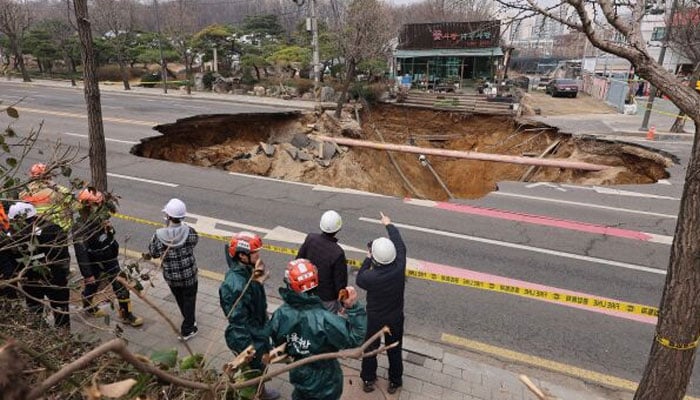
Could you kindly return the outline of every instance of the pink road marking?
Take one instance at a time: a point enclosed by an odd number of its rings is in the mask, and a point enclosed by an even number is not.
[[[569,220],[560,219],[544,216],[507,211],[489,208],[484,208],[444,202],[436,202],[435,207],[440,209],[482,216],[553,227],[565,229],[605,235],[644,241],[650,241],[653,237],[646,233],[637,231],[622,229],[601,225]]]
[[[522,289],[528,289],[545,291],[580,297],[591,298],[604,301],[619,302],[618,300],[611,299],[594,295],[562,289],[509,278],[450,266],[422,261],[417,261],[418,265],[412,265],[416,270],[428,273],[432,273],[473,280],[503,285],[518,287]],[[519,296],[552,303],[560,305],[603,314],[616,317],[654,325],[657,323],[657,317],[629,313],[615,310],[576,304],[560,302],[545,298],[540,298],[532,296]]]

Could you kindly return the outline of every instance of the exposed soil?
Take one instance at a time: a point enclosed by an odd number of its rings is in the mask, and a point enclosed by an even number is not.
[[[407,182],[403,179],[384,150],[339,147],[341,151],[327,162],[319,158],[318,144],[299,145],[299,135],[310,133],[337,136],[353,134],[352,122],[348,116],[337,122],[329,112],[318,111],[313,113],[278,113],[198,116],[154,127],[164,135],[147,139],[132,150],[137,155],[295,181],[362,190],[390,195],[443,200],[449,197],[428,169],[421,165],[416,154],[393,152],[394,157]],[[435,148],[538,157],[557,140],[560,144],[546,157],[608,165],[614,167],[604,171],[594,172],[548,167],[536,167],[527,180],[594,185],[634,184],[652,183],[669,175],[666,170],[673,162],[668,157],[637,145],[599,141],[560,134],[554,128],[529,122],[520,122],[508,116],[479,116],[450,112],[410,108],[394,105],[379,105],[360,113],[361,127],[354,130],[361,140],[381,141],[377,133],[381,134],[386,142]],[[498,181],[519,180],[528,170],[528,166],[496,162],[489,162],[429,156],[428,160],[456,198],[478,198],[496,189]],[[268,156],[261,148],[260,142],[275,145],[274,155]],[[301,148],[308,162],[292,157]],[[296,134],[297,149],[291,144]]]

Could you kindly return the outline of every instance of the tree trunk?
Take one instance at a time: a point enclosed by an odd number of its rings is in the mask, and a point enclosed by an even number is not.
[[[88,13],[87,0],[74,0],[74,8],[80,41],[83,65],[84,95],[86,103],[88,118],[89,148],[89,157],[92,181],[92,185],[98,190],[107,191],[106,156],[106,149],[100,99],[100,94],[97,76],[97,69],[93,45],[92,33]]]
[[[10,37],[10,42],[12,50],[14,54],[15,60],[15,65],[20,71],[22,75],[24,82],[31,82],[31,79],[25,65],[21,49],[21,47],[18,42],[19,39]]]
[[[256,73],[257,81],[260,81],[261,79],[259,68],[255,65],[253,65],[253,69],[254,68]]]
[[[670,132],[679,133],[683,133],[686,120],[686,114],[681,111],[677,116],[671,128],[670,127]],[[695,66],[695,67],[689,78],[688,85],[690,88],[695,89],[696,83],[700,78],[700,63]]]
[[[69,56],[67,51],[64,50],[63,53],[64,61],[66,70],[67,70],[70,77],[71,85],[73,87],[77,86],[76,84],[75,77],[72,70],[73,65],[72,61]]]
[[[130,90],[130,86],[127,72],[125,63],[122,58],[121,53],[118,57],[118,63],[123,84],[124,88],[124,90]]]
[[[345,79],[337,104],[335,114],[334,114],[336,118],[340,118],[342,110],[342,107],[346,100],[349,87],[355,76],[355,65],[356,63],[354,58],[348,59],[348,64],[346,72]]]
[[[192,72],[192,69],[191,64],[188,59],[188,57],[186,57],[185,68],[186,66],[186,90],[188,95],[192,94],[191,93]]]
[[[645,370],[634,398],[636,400],[679,400],[683,399],[693,369],[700,323],[700,266],[697,262],[700,251],[700,241],[694,228],[700,225],[700,153],[700,118],[694,115],[696,124],[694,141],[686,176],[670,258],[667,276],[661,301],[656,331]]]

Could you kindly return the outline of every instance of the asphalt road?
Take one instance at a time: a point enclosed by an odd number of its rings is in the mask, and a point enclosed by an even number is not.
[[[294,249],[307,231],[316,231],[321,212],[334,208],[344,217],[344,227],[339,236],[341,242],[356,249],[347,253],[349,258],[362,259],[365,242],[385,233],[378,221],[381,210],[397,223],[406,242],[412,264],[426,272],[497,283],[495,291],[409,277],[406,296],[406,333],[437,342],[446,333],[636,382],[641,376],[653,336],[655,319],[636,313],[604,313],[602,308],[561,301],[544,301],[508,293],[513,286],[523,290],[562,293],[584,299],[603,298],[657,308],[662,292],[689,149],[688,143],[659,142],[655,145],[678,156],[682,163],[670,169],[671,179],[655,185],[598,188],[501,182],[499,191],[477,200],[450,203],[425,203],[233,174],[222,171],[135,157],[128,150],[140,139],[158,134],[149,126],[203,113],[273,112],[281,110],[261,106],[102,92],[110,190],[121,196],[120,213],[154,222],[162,221],[161,208],[170,197],[179,197],[187,203],[191,222],[200,232],[226,234],[244,229],[259,232],[267,243]],[[23,164],[47,159],[50,146],[58,141],[65,145],[79,146],[79,153],[85,156],[88,142],[83,97],[80,91],[0,82],[0,99],[6,104],[23,98],[18,106],[22,115],[15,127],[19,132],[44,123],[39,143],[45,154],[30,153]],[[115,222],[123,247],[143,251],[156,226],[115,218]],[[200,268],[224,273],[223,242],[204,238],[196,250]],[[272,295],[281,283],[282,269],[291,256],[267,251],[263,256],[274,272],[267,291]],[[87,161],[78,162],[75,175],[89,177]]]

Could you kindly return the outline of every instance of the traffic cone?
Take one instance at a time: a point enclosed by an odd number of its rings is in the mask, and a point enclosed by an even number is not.
[[[651,141],[655,140],[656,129],[655,126],[651,126],[648,131],[646,137],[646,139]]]

